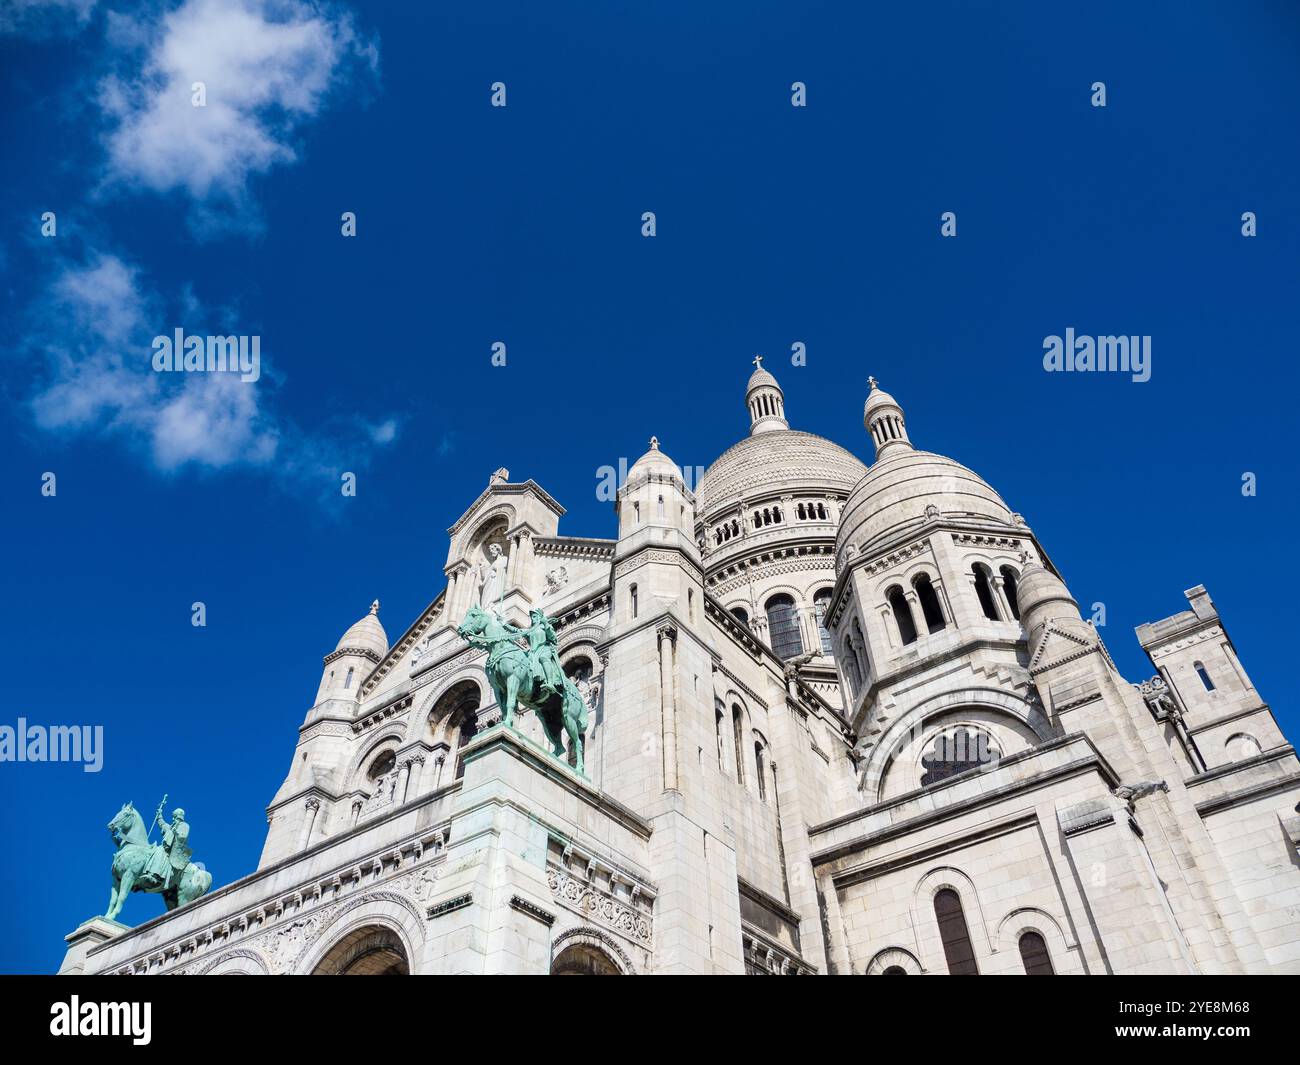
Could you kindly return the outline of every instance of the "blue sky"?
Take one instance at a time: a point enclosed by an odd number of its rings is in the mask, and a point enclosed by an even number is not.
[[[1030,523],[1082,604],[1106,603],[1105,640],[1126,677],[1150,676],[1131,629],[1184,608],[1183,589],[1204,582],[1223,614],[1246,667],[1292,737],[1300,731],[1287,568],[1297,514],[1295,389],[1300,15],[1290,3],[915,4],[498,4],[13,0],[0,8],[0,385],[8,682],[0,723],[103,724],[106,762],[98,775],[70,765],[0,765],[0,791],[11,827],[0,878],[11,887],[0,918],[0,971],[53,971],[68,931],[106,906],[112,846],[104,826],[126,798],[151,812],[165,791],[190,814],[195,852],[222,885],[252,870],[325,654],[377,596],[393,639],[440,590],[448,528],[501,465],[538,481],[568,508],[561,532],[613,536],[613,509],[596,497],[598,467],[641,455],[652,432],[679,464],[705,466],[747,430],[742,390],[757,351],[783,382],[790,421],[871,457],[860,415],[870,373],[904,404],[913,441],[977,469]],[[263,380],[251,385],[150,373],[151,338],[176,329],[261,336]],[[1065,331],[1152,336],[1152,380],[1043,372],[1042,338]],[[160,898],[134,895],[122,915],[133,924],[161,912]],[[940,237],[941,212],[957,213],[958,237]],[[208,107],[191,107],[188,86],[206,82]],[[341,471],[357,474],[356,498],[339,495]],[[790,106],[793,81],[807,83],[808,107]],[[494,81],[507,84],[507,108],[488,105]],[[358,236],[340,235],[341,212],[356,212]],[[1107,107],[1090,106],[1092,82],[1107,83]],[[1259,236],[1241,236],[1242,212],[1256,212]],[[656,212],[657,236],[640,236],[642,212]],[[56,212],[57,236],[41,237],[44,211]],[[190,625],[194,601],[206,604],[207,627]],[[806,344],[807,366],[790,366],[793,343]],[[489,364],[496,341],[507,344],[507,366]],[[41,496],[44,472],[57,474],[57,496]],[[1242,473],[1256,474],[1258,494],[1242,496]]]

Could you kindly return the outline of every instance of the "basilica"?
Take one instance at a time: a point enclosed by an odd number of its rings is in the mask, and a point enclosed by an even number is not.
[[[759,363],[742,395],[749,433],[710,465],[695,488],[654,438],[616,491],[614,537],[560,530],[565,508],[537,481],[498,470],[448,531],[444,588],[390,640],[376,601],[329,649],[284,776],[267,809],[268,832],[258,869],[134,929],[97,917],[71,932],[62,972],[111,974],[726,974],[801,975],[1300,973],[1300,763],[1250,679],[1206,588],[1189,588],[1184,609],[1137,629],[1152,675],[1125,679],[1030,526],[978,473],[913,443],[902,404],[872,381],[863,417],[874,461],[791,424],[782,387]],[[456,631],[472,606],[525,629],[534,610],[550,619],[558,662],[587,706],[583,773],[571,748],[556,755],[536,715],[521,707],[509,728],[484,671],[486,652]]]

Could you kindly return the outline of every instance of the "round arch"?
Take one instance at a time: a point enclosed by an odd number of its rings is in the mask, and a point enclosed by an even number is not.
[[[900,947],[889,947],[878,952],[864,969],[864,975],[897,975],[888,970],[903,969],[903,974],[914,975],[922,975],[924,971],[917,958],[910,952]]]
[[[199,970],[199,975],[268,975],[272,972],[269,962],[257,951],[245,947],[226,952]]]
[[[321,931],[312,947],[305,952],[295,968],[299,974],[326,975],[375,975],[400,974],[392,968],[400,961],[405,967],[405,974],[415,974],[424,943],[421,916],[408,900],[393,892],[379,891],[362,896],[345,906]]]
[[[593,928],[578,927],[556,936],[552,945],[551,975],[634,975],[636,971],[626,953],[611,936]]]
[[[1021,737],[1026,747],[1054,738],[1052,727],[1038,707],[1025,699],[1000,689],[967,688],[937,695],[919,704],[896,719],[872,748],[866,764],[860,772],[860,790],[873,802],[879,802],[888,797],[885,784],[896,759],[912,744],[918,742],[932,729],[966,718],[980,725],[987,725],[998,720]],[[1007,750],[1005,741],[1002,755],[1015,754],[1015,749]]]

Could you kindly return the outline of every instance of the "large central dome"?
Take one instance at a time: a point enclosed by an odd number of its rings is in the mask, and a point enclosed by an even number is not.
[[[867,472],[866,466],[850,452],[829,440],[807,432],[785,429],[748,436],[723,453],[706,471],[697,490],[696,514],[705,520],[719,508],[761,491],[777,493],[782,489],[822,488],[848,493]]]

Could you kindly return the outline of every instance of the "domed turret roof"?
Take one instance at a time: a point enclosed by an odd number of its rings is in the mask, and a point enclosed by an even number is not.
[[[855,487],[843,509],[837,541],[837,554],[851,543],[862,554],[910,527],[919,527],[929,520],[928,508],[936,507],[939,515],[1004,529],[1016,527],[1013,515],[1006,503],[979,475],[946,456],[910,449],[894,451],[875,463]]]
[[[845,449],[821,436],[796,430],[780,430],[747,437],[723,453],[706,471],[697,489],[696,513],[706,518],[718,507],[759,491],[806,488],[849,491],[866,472],[865,464]]]
[[[659,449],[659,442],[656,436],[650,439],[650,449],[637,460],[628,471],[627,480],[629,484],[643,473],[654,473],[671,478],[682,479],[681,470],[672,459]]]
[[[351,626],[340,639],[335,650],[359,650],[363,652],[371,652],[381,659],[388,651],[388,640],[385,631],[378,618],[379,603],[377,599],[372,605],[369,613]]]
[[[766,387],[778,388],[780,387],[775,377],[768,371],[762,368],[760,361],[750,377],[747,386],[746,393],[752,392],[755,388]],[[761,360],[761,356],[756,358]]]

